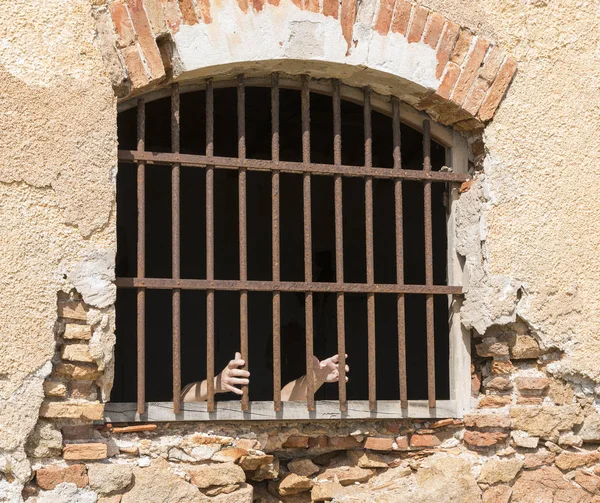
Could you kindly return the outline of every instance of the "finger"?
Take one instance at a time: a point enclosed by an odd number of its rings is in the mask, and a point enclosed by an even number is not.
[[[238,360],[242,358],[242,357],[240,352],[236,352],[234,358],[234,360]]]
[[[350,370],[348,365],[345,366],[345,371],[348,372],[350,371],[348,370]]]
[[[242,369],[236,368],[235,369],[231,369],[229,373],[230,376],[243,377],[250,377],[250,372]]]
[[[329,358],[333,363],[337,363],[339,359],[339,354],[338,356],[337,354]]]
[[[240,389],[230,385],[225,385],[225,389],[236,394],[241,395],[243,394],[243,391]]]
[[[243,366],[245,365],[245,361],[243,359],[239,358],[238,359],[232,360],[229,362],[228,366],[230,369],[234,369],[238,367]],[[238,354],[240,353],[236,353],[236,355]]]
[[[346,376],[345,380],[346,380],[347,383],[349,379],[349,377]]]
[[[233,385],[248,385],[249,383],[249,379],[232,377],[228,379],[228,384]]]

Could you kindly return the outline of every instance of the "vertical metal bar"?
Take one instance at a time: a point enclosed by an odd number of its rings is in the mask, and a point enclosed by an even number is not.
[[[145,288],[137,288],[137,410],[138,414],[143,414],[145,410]],[[141,278],[145,277],[145,163],[139,162],[137,166],[137,271],[137,277]],[[137,150],[142,153],[145,149],[145,102],[143,98],[137,99]]]
[[[306,359],[307,399],[307,407],[310,411],[314,410],[314,386],[313,361],[313,299],[312,292],[308,291],[305,294],[305,315]],[[303,172],[304,225],[304,252],[305,282],[312,282],[312,255],[311,202],[311,178],[309,172]],[[310,106],[309,75],[302,75],[301,101],[302,121],[302,151],[303,163],[310,164]]]
[[[337,328],[337,340],[339,364],[339,383],[338,381],[340,411],[347,411],[346,380],[345,367],[346,363],[345,352],[345,300],[343,292],[339,291],[336,294]],[[336,281],[340,286],[344,282],[343,237],[343,184],[341,175],[337,174],[334,178],[335,231],[336,261]],[[336,79],[332,81],[333,109],[334,159],[334,165],[338,166],[342,164],[341,145],[342,141],[341,134],[341,110],[340,81]]]
[[[274,290],[273,295],[273,384],[274,410],[278,412],[281,408],[281,366],[280,317],[280,290]],[[272,190],[272,278],[274,282],[280,282],[280,182],[278,169],[273,169],[271,176]],[[271,111],[272,133],[272,161],[279,161],[279,73],[273,73],[271,77]]]
[[[367,295],[368,341],[368,371],[369,405],[370,410],[376,410],[376,352],[375,329],[375,293],[370,291]],[[366,234],[366,264],[367,284],[374,285],[374,262],[373,229],[373,197],[372,176],[367,176],[365,180],[365,212]],[[371,88],[364,88],[364,142],[365,168],[372,168],[372,137],[371,114]]]
[[[427,350],[428,392],[428,400],[430,408],[435,408],[436,403],[435,390],[435,356],[434,323],[434,299],[432,294],[426,294],[426,328]],[[432,232],[432,210],[431,181],[424,181],[424,214],[425,260],[426,286],[433,286],[433,255]],[[423,120],[423,168],[425,172],[431,172],[431,145],[430,124],[430,120]]]
[[[214,191],[214,166],[208,165],[206,169],[206,276],[208,281],[214,281],[214,201],[213,197]],[[215,407],[214,396],[214,318],[215,293],[214,289],[208,289],[206,305],[207,313],[207,408],[209,412],[213,412]],[[212,79],[207,79],[206,84],[206,156],[214,156],[214,110],[213,87]]]
[[[405,301],[404,294],[397,294],[398,348],[399,384],[401,408],[408,408],[407,390],[406,355],[405,326]],[[403,223],[402,190],[402,179],[396,178],[394,182],[395,206],[396,261],[397,285],[404,285]],[[392,123],[393,131],[393,170],[400,170],[402,166],[401,159],[401,143],[399,98],[392,97],[393,119]]]
[[[247,281],[247,235],[246,212],[246,168],[240,168],[238,181],[239,191],[239,247],[240,281]],[[237,97],[238,141],[238,158],[242,160],[246,158],[245,117],[245,79],[243,75],[238,76]],[[248,369],[248,290],[240,290],[240,351],[245,362],[245,368]],[[243,411],[247,411],[249,402],[248,391],[248,385],[242,386],[243,395],[241,401]]]
[[[173,405],[175,414],[180,413],[181,409],[181,290],[176,288],[172,290],[172,356],[173,378]],[[180,165],[176,163],[172,165],[171,178],[172,186],[171,190],[172,196],[172,279],[180,279]],[[180,147],[179,135],[180,131],[180,107],[179,86],[176,82],[172,87],[171,102],[171,131],[172,153],[179,153]]]

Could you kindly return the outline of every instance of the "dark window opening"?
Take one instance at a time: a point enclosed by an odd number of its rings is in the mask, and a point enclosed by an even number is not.
[[[145,366],[145,397],[147,402],[172,401],[172,291],[146,289]],[[171,221],[171,172],[168,165],[147,164],[145,169],[146,217],[145,278],[172,278]],[[181,279],[206,279],[206,172],[202,167],[180,167]],[[215,280],[238,280],[240,276],[238,213],[238,170],[216,168],[214,179],[214,212]],[[248,281],[272,281],[271,172],[247,170],[247,243]],[[248,300],[250,400],[273,400],[272,292],[249,291]],[[334,176],[311,175],[312,281],[330,283],[336,282]],[[303,195],[302,174],[284,173],[280,175],[280,219],[281,281],[304,282]],[[364,177],[343,176],[344,283],[367,283]],[[377,399],[399,400],[397,295],[393,293],[375,293]],[[135,402],[137,394],[136,340],[136,288],[119,288],[117,299],[117,335],[115,379],[111,399],[115,402]],[[394,179],[373,177],[373,228],[375,284],[396,284],[395,214]],[[181,290],[181,385],[206,379],[206,291]],[[367,293],[345,293],[346,351],[350,368],[347,399],[368,400]],[[423,181],[403,181],[404,284],[426,285]],[[118,278],[136,278],[137,214],[136,164],[121,162],[117,178]],[[408,399],[428,399],[427,379],[426,295],[405,294],[405,320]],[[282,385],[306,373],[304,292],[281,292],[281,361]],[[246,87],[246,156],[250,159],[271,159],[271,89]],[[215,373],[219,372],[240,347],[239,291],[215,291]],[[238,157],[236,87],[214,89],[214,156]],[[331,96],[310,93],[311,163],[334,164],[333,103]],[[206,155],[205,91],[180,94],[180,153]],[[300,91],[280,90],[280,160],[302,162],[302,120]],[[337,353],[336,292],[313,293],[314,354],[321,359]],[[448,296],[434,295],[436,399],[449,399],[449,349]],[[446,183],[432,183],[433,285],[445,285],[447,272],[447,212],[444,202]],[[365,166],[363,106],[342,100],[342,165]],[[171,152],[171,101],[166,98],[146,103],[145,151]],[[392,117],[373,111],[372,116],[373,144],[372,167],[393,168]],[[402,169],[423,170],[423,133],[401,124]],[[119,150],[136,150],[136,108],[118,114]],[[431,141],[432,171],[439,171],[445,161],[445,147]],[[315,395],[316,399],[338,400],[337,383],[323,386]],[[233,394],[221,394],[215,400],[238,400]]]

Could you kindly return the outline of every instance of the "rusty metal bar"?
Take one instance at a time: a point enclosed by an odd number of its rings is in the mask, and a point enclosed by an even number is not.
[[[206,274],[207,282],[214,282],[214,166],[207,164],[206,171]],[[207,288],[206,308],[207,312],[207,336],[206,340],[207,354],[207,407],[209,412],[214,412],[215,407],[214,396],[214,335],[215,331],[214,320],[215,293],[214,288]],[[212,79],[207,79],[206,84],[206,156],[212,156],[214,152],[214,102],[213,83]]]
[[[260,171],[270,171],[275,168],[284,173],[306,173],[326,175],[339,175],[353,177],[362,177],[371,176],[375,178],[398,179],[415,181],[450,182],[461,183],[470,179],[469,174],[442,171],[404,170],[396,170],[385,168],[367,168],[359,166],[342,165],[338,166],[327,164],[279,161],[256,159],[244,159],[221,157],[210,155],[179,154],[150,152],[138,152],[134,150],[119,150],[118,155],[119,161],[125,163],[143,162],[149,164],[167,165],[177,163],[187,167],[203,168],[210,165],[225,169],[238,169],[243,168]]]
[[[346,362],[345,351],[345,298],[343,292],[336,292],[336,298],[338,358],[339,378],[338,387],[340,411],[347,411],[346,376],[345,368]],[[336,174],[334,178],[335,231],[336,261],[336,283],[341,285],[344,281],[343,242],[343,184],[341,174]],[[341,141],[341,110],[340,83],[337,79],[332,81],[333,110],[334,156],[334,166],[340,166],[342,161]]]
[[[145,287],[138,287],[137,294],[137,411],[140,415],[144,413],[145,409]],[[137,169],[137,278],[145,278],[145,166],[144,162],[138,162]],[[137,99],[137,148],[138,152],[143,152],[145,148],[145,103],[144,98]]]
[[[368,370],[369,406],[370,410],[376,410],[376,356],[375,323],[375,293],[371,291],[367,293],[367,322],[368,350]],[[374,255],[373,232],[373,189],[372,184],[373,178],[368,175],[365,180],[365,220],[366,242],[366,273],[368,285],[374,285]],[[371,113],[371,88],[364,88],[364,143],[365,169],[372,169],[372,136]]]
[[[406,359],[405,316],[405,299],[404,294],[400,293],[397,297],[398,348],[399,387],[401,407],[406,409],[408,406]],[[397,284],[401,286],[404,282],[404,256],[403,249],[404,245],[403,232],[402,180],[398,178],[394,180],[395,212],[396,256],[396,270]],[[401,141],[399,101],[395,96],[392,100],[393,116],[392,120],[393,136],[393,170],[401,170]]]
[[[426,300],[426,322],[427,356],[428,392],[428,400],[430,408],[435,408],[435,350],[434,327],[434,300],[433,295],[427,293]],[[433,286],[433,256],[432,211],[431,180],[424,183],[424,213],[425,259],[426,286]],[[431,172],[431,147],[430,124],[430,120],[424,120],[423,125],[423,172]]]
[[[178,414],[181,410],[181,291],[178,287],[172,290],[172,356],[173,378],[173,401],[174,413]],[[180,165],[176,163],[171,166],[172,224],[172,279],[180,279]],[[173,153],[178,153],[180,149],[180,107],[179,86],[176,82],[172,87],[171,102],[171,140]]]
[[[280,294],[279,290],[273,290],[273,392],[274,410],[278,412],[281,408],[281,347]],[[278,170],[274,168],[271,174],[272,192],[272,278],[274,282],[280,282],[280,179]],[[279,73],[273,73],[271,77],[271,111],[272,133],[272,161],[279,162],[279,98]]]
[[[313,343],[313,296],[312,291],[305,291],[305,324],[306,346],[306,368],[307,390],[307,407],[310,411],[314,410],[314,387],[313,356],[314,352]],[[312,250],[311,187],[311,174],[307,170],[303,175],[304,239],[304,254],[305,282],[312,282]],[[302,130],[302,151],[303,165],[308,168],[310,161],[310,106],[309,75],[302,75],[301,102]]]
[[[239,202],[239,249],[240,281],[247,281],[247,233],[246,210],[246,168],[241,167],[239,170],[238,182]],[[238,76],[237,97],[238,141],[238,158],[243,161],[246,157],[245,109],[245,80],[243,75]],[[245,362],[244,368],[249,369],[248,358],[248,290],[240,290],[240,351]],[[248,385],[242,386],[242,410],[247,411],[249,406]]]
[[[330,293],[334,292],[355,293],[365,293],[400,294],[463,295],[462,286],[403,284],[405,285],[388,284],[344,283],[340,284],[336,283],[316,282],[259,281],[217,280],[187,279],[176,280],[167,278],[138,278],[124,277],[116,279],[115,284],[121,288],[167,289],[180,288],[184,290],[204,290],[237,291],[243,290],[268,292],[275,290],[285,292],[317,292]]]

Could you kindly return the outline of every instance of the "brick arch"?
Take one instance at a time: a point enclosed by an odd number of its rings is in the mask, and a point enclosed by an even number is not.
[[[496,45],[437,13],[404,0],[113,0],[94,6],[98,40],[106,67],[117,96],[124,99],[172,81],[210,76],[219,77],[241,72],[258,74],[277,70],[292,73],[307,72],[316,77],[337,77],[354,86],[369,85],[382,94],[393,94],[442,123],[466,130],[477,129],[492,118],[508,88],[516,69],[516,62]]]

